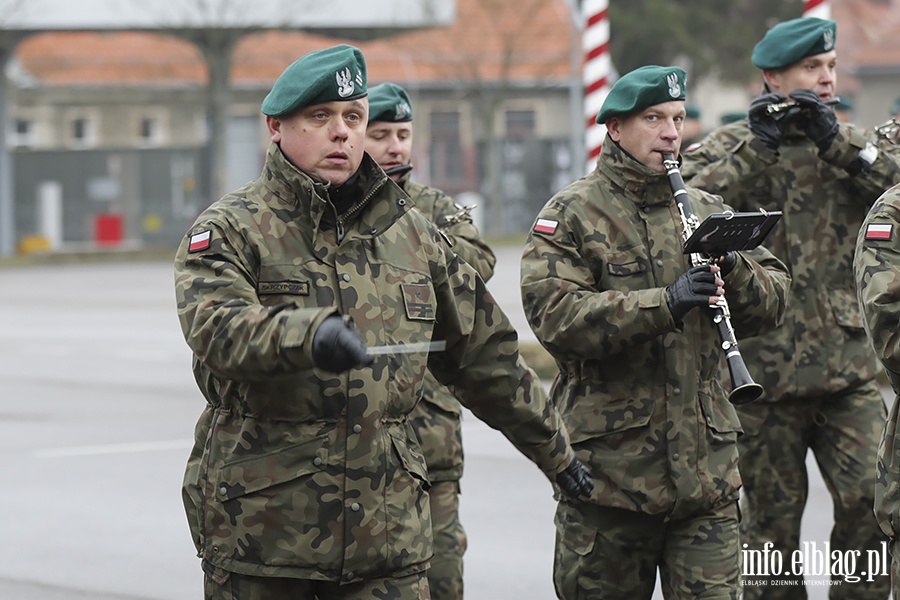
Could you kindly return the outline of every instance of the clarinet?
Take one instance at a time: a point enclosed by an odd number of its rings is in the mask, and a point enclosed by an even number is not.
[[[740,352],[731,321],[729,308],[725,296],[720,296],[716,305],[709,306],[713,311],[713,321],[716,326],[722,342],[721,346],[725,352],[732,383],[732,390],[729,395],[729,400],[732,404],[739,405],[753,402],[763,395],[763,387],[753,381]],[[678,163],[673,153],[663,153],[663,161],[671,188],[681,217],[684,231],[684,242],[688,239],[700,224],[692,209],[683,179],[678,168]],[[710,262],[698,253],[692,253],[690,257],[693,267]]]

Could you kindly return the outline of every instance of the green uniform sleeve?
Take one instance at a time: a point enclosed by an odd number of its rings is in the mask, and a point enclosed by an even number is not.
[[[874,512],[877,520],[884,533],[893,538],[900,534],[900,461],[896,458],[900,448],[898,436],[898,421],[900,417],[900,404],[896,395],[900,387],[900,184],[890,189],[878,200],[870,211],[858,234],[854,259],[854,271],[866,332],[877,356],[888,373],[895,395],[885,426],[877,455]]]
[[[859,231],[854,259],[854,269],[866,331],[879,359],[889,371],[900,374],[900,283],[900,184],[885,192],[885,196],[893,199],[887,203],[883,197],[874,205]]]
[[[475,276],[474,269],[446,247],[446,260],[434,280],[440,310],[434,339],[447,339],[447,352],[432,353],[429,359],[429,367],[439,381],[446,385],[453,385],[458,399],[480,419],[506,436],[524,455],[537,464],[550,479],[569,464],[574,456],[565,427],[557,410],[549,401],[540,381],[519,355],[517,334],[508,319],[485,286],[483,279]]]
[[[242,381],[259,380],[312,367],[311,348],[312,334],[324,318],[334,313],[334,309],[298,309],[290,305],[264,306],[258,301],[255,265],[258,258],[242,251],[246,247],[237,231],[226,222],[211,220],[196,224],[179,246],[175,260],[175,285],[178,316],[186,341],[199,360],[223,377]],[[195,251],[190,250],[192,239],[205,239],[208,231],[208,246]]]
[[[580,230],[577,216],[570,223],[568,213],[542,212],[542,217],[559,222],[559,231],[553,236],[532,232],[526,244],[521,267],[521,288],[523,307],[536,335],[555,357],[576,360],[588,355],[600,360],[668,332],[675,331],[677,326],[668,308],[664,286],[633,290],[598,289],[598,283],[588,263],[581,254],[582,242],[576,232]],[[598,335],[590,335],[602,323],[615,322],[615,330]]]

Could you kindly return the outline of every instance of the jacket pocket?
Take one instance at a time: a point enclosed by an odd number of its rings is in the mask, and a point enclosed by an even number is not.
[[[232,500],[273,487],[312,473],[321,472],[328,459],[326,442],[327,436],[321,436],[260,456],[255,456],[229,461],[224,463],[217,477],[210,478],[216,486],[217,498],[222,501]]]
[[[700,391],[699,396],[701,408],[710,436],[714,442],[735,442],[739,434],[743,433],[741,422],[733,405],[723,398],[718,400],[708,393]]]
[[[737,440],[742,431],[740,420],[733,406],[723,395],[715,396],[705,391],[699,391],[699,396],[702,414],[706,424],[706,436],[699,441],[697,468],[701,486],[701,495],[705,502],[713,505],[736,496],[741,484],[738,462],[739,458]]]
[[[602,254],[603,269],[598,280],[605,281],[603,288],[616,289],[636,289],[636,282],[643,282],[649,270],[649,263],[646,257],[637,248],[632,251],[618,252],[610,252]]]
[[[397,569],[428,560],[433,554],[432,529],[429,496],[427,492],[430,486],[425,461],[419,449],[412,426],[406,423],[401,426],[390,427],[390,441],[393,458],[387,472],[385,491],[386,520],[385,525],[387,544],[386,555],[389,569]]]
[[[594,547],[597,535],[597,530],[578,520],[570,518],[569,513],[561,515],[558,511],[554,519],[558,535],[563,544],[570,550],[579,556],[584,557],[589,555]]]
[[[392,428],[390,435],[391,442],[395,455],[403,469],[410,476],[419,481],[426,490],[430,487],[425,459],[418,447],[418,440],[413,444],[410,439],[410,435],[415,436],[410,424],[403,428],[403,431],[407,431],[407,435],[403,436]]]
[[[340,489],[333,477],[326,472],[328,457],[325,435],[311,438],[271,452],[235,459],[231,453],[219,468],[211,470],[208,483],[211,498],[205,505],[203,556],[216,563],[223,560],[282,566],[300,566],[315,565],[323,569],[337,569],[342,559],[341,540],[333,525],[321,522],[323,513],[339,518],[342,507]],[[327,548],[322,544],[323,534],[332,539]],[[322,493],[328,489],[335,493]]]
[[[590,385],[570,387],[567,391],[570,395],[562,404],[561,410],[573,444],[592,439],[600,438],[647,426],[650,422],[655,406],[655,398],[664,396],[665,388],[640,388],[632,387],[619,389],[611,386],[600,393],[594,389],[594,381]]]

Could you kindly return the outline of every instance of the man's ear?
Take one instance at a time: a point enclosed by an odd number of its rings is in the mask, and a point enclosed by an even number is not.
[[[781,70],[764,70],[762,71],[767,91],[776,92],[780,90],[781,74]]]
[[[616,142],[619,142],[621,137],[620,125],[620,121],[617,117],[613,117],[606,121],[606,127],[611,139]]]
[[[281,120],[277,117],[266,115],[266,123],[269,131],[270,137],[273,142],[280,142],[281,138],[281,129],[282,125]]]

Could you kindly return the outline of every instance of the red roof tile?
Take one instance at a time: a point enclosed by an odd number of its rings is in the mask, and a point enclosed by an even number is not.
[[[457,20],[449,27],[410,32],[371,42],[357,42],[301,32],[273,31],[246,36],[235,50],[232,82],[236,86],[268,87],[288,64],[309,51],[339,43],[350,43],[361,48],[367,57],[370,81],[428,82],[565,80],[569,75],[571,22],[567,0],[457,0]],[[183,40],[165,35],[133,32],[91,33],[48,32],[25,39],[16,53],[24,68],[46,86],[105,86],[138,85],[172,86],[201,85],[207,81],[206,67],[197,48]],[[900,11],[895,0],[844,0],[832,3],[832,15],[839,24],[839,93],[858,92],[859,82],[851,73],[856,66],[900,66]]]
[[[361,48],[366,55],[370,80],[424,81],[565,79],[570,71],[570,16],[566,0],[457,0],[457,19],[452,26],[404,33],[390,38],[368,42],[356,42],[300,32],[274,31],[250,35],[238,44],[234,56],[233,83],[237,86],[269,86],[286,66],[307,52],[338,43],[350,43]],[[103,33],[77,32],[49,32],[32,36],[21,43],[17,55],[26,70],[44,84],[52,86],[149,85],[174,85],[201,84],[206,81],[206,68],[199,51],[188,42],[167,35],[133,32]]]

